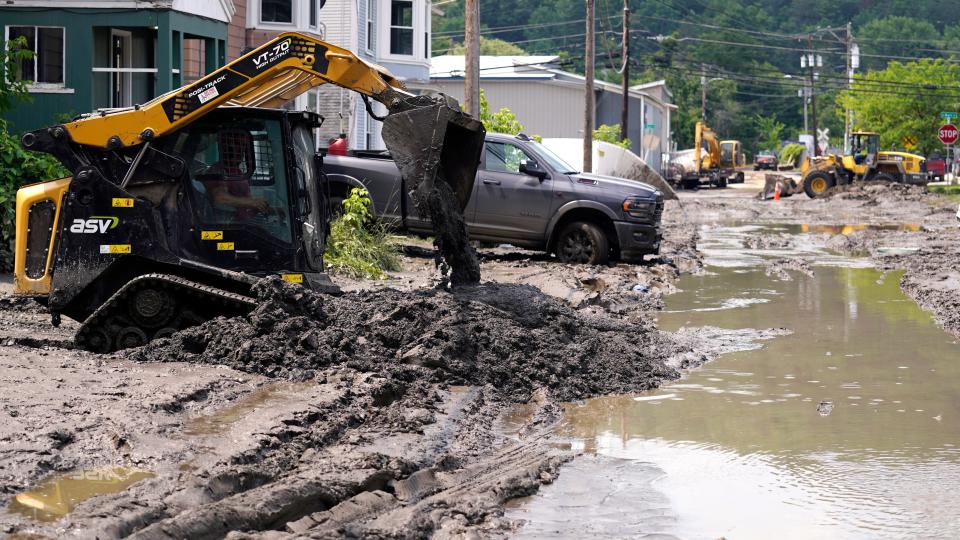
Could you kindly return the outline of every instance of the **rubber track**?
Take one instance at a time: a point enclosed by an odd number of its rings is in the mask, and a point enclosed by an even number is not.
[[[256,300],[250,297],[194,282],[177,276],[157,273],[141,275],[131,280],[115,293],[85,320],[76,334],[75,342],[78,347],[87,349],[86,339],[91,329],[102,327],[103,323],[116,312],[125,312],[126,302],[133,293],[148,286],[157,286],[174,293],[176,298],[182,302],[186,296],[190,305],[196,302],[213,302],[223,307],[222,312],[251,311],[256,305]]]

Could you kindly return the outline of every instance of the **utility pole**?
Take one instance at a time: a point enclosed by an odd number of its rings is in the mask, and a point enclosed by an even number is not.
[[[623,34],[622,57],[622,100],[621,123],[620,138],[623,140],[628,138],[629,106],[630,56],[630,15],[629,0],[624,0],[623,15]],[[644,127],[641,124],[641,140]]]
[[[594,124],[595,106],[594,101],[595,97],[594,93],[595,27],[595,0],[586,0],[586,36],[585,59],[585,94],[583,164],[584,172],[592,172],[592,148]]]
[[[810,69],[811,105],[811,121],[812,129],[810,133],[812,134],[814,143],[814,154],[815,156],[820,154],[817,138],[817,131],[818,125],[817,118],[816,97],[815,86],[816,74],[815,69],[818,62],[818,58],[814,51],[813,44],[813,39],[811,35],[808,39],[809,49],[811,52],[808,57],[808,61]]]
[[[806,81],[802,90],[803,109],[804,129],[804,133],[809,133],[808,113],[809,93],[809,89]]]
[[[466,111],[473,117],[479,119],[480,113],[480,86],[479,79],[480,35],[479,28],[480,24],[479,17],[479,0],[465,0],[465,80],[464,103]]]
[[[706,88],[707,84],[706,73],[706,67],[702,65],[702,72],[700,80],[701,90],[701,112],[700,117],[702,122],[706,121],[705,114],[706,116]]]
[[[848,82],[848,90],[852,89],[854,78],[854,72],[859,66],[859,49],[854,41],[852,33],[852,25],[849,21],[846,26],[846,37],[845,41],[846,49],[846,63]],[[853,123],[852,112],[848,106],[845,112],[845,125],[844,148],[847,155],[851,150],[850,141],[850,137],[853,127]]]

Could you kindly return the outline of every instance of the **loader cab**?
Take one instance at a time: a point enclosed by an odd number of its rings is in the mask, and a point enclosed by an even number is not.
[[[879,134],[868,132],[856,132],[851,135],[850,141],[851,145],[851,154],[857,166],[872,167],[876,162],[879,151]]]
[[[182,258],[232,270],[290,275],[323,272],[322,256],[327,227],[326,202],[313,133],[322,120],[315,114],[270,109],[223,107],[189,126],[158,141],[158,146],[184,160],[186,166],[179,197],[175,251]]]
[[[734,140],[726,140],[720,142],[720,166],[723,168],[733,169],[743,165],[743,156],[741,152],[741,146],[740,141]]]

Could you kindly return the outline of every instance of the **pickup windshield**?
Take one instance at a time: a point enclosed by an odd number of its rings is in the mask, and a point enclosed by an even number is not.
[[[530,143],[550,166],[550,168],[563,174],[574,174],[580,172],[570,165],[542,144],[535,141],[530,141]]]

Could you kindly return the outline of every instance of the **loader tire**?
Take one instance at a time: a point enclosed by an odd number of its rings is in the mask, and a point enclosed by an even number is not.
[[[888,173],[879,173],[871,179],[874,181],[883,181],[892,183],[896,183],[903,182],[903,180],[896,177]]]
[[[836,179],[832,175],[819,171],[811,173],[805,177],[803,181],[804,187],[804,192],[811,198],[816,198],[821,196],[836,185]]]
[[[609,262],[610,250],[609,240],[603,230],[594,223],[579,221],[568,224],[564,227],[557,238],[556,251],[557,256],[560,261],[567,263],[599,265]]]

